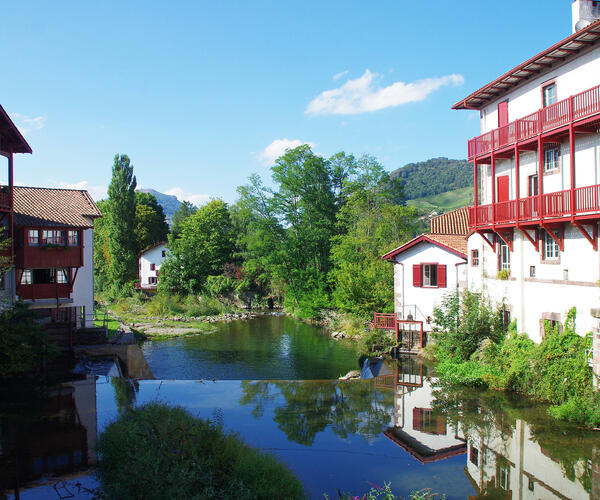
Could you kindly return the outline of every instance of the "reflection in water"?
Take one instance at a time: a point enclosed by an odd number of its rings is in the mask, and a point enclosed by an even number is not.
[[[10,398],[3,397],[0,406],[0,495],[5,488],[17,491],[30,480],[51,474],[59,475],[81,469],[96,463],[95,445],[97,436],[96,385],[95,376],[62,384],[56,387],[39,390],[25,389]]]

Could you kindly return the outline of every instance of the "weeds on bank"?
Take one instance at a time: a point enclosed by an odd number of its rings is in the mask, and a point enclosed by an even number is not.
[[[401,496],[396,496],[391,489],[391,483],[384,483],[384,487],[374,487],[367,493],[359,496],[346,493],[342,493],[338,491],[338,500],[403,500]],[[409,496],[406,500],[444,500],[447,496],[435,493],[428,489],[424,489],[411,492]],[[328,496],[324,495],[325,500],[329,500]]]
[[[499,309],[494,310],[487,299],[479,294],[466,292],[459,306],[457,295],[447,297],[434,314],[438,328],[435,334],[437,345],[426,352],[437,361],[436,371],[442,380],[449,383],[512,391],[552,403],[548,413],[557,418],[592,427],[600,426],[600,395],[593,390],[592,371],[588,365],[586,352],[591,346],[592,339],[590,334],[584,337],[578,335],[575,330],[576,309],[572,309],[566,313],[563,328],[545,325],[545,336],[541,344],[536,344],[525,334],[518,334],[515,323],[511,324],[507,333],[502,329]]]

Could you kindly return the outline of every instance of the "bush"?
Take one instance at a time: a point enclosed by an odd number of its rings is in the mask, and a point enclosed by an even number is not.
[[[208,276],[206,281],[205,288],[207,294],[213,297],[225,296],[229,294],[233,293],[236,287],[236,283],[233,278],[222,275],[217,275],[215,276]]]
[[[11,379],[24,376],[37,374],[41,368],[41,363],[44,358],[48,361],[56,357],[58,353],[58,348],[47,340],[42,327],[36,320],[35,313],[21,303],[17,303],[14,307],[0,313],[0,379]]]
[[[389,347],[396,345],[396,340],[394,334],[389,332],[386,330],[374,329],[361,336],[359,343],[359,351],[363,354],[382,354],[389,351]]]
[[[187,296],[187,307],[186,312],[188,316],[192,317],[211,316],[223,314],[231,310],[216,297],[208,296],[201,296],[197,297],[193,295]]]
[[[218,424],[193,417],[182,408],[156,403],[151,403],[145,406],[126,411],[101,434],[98,441],[98,450],[101,458],[98,469],[103,494],[109,499],[216,498],[259,499],[284,498],[305,498],[302,485],[289,470],[272,456],[253,449],[246,445],[235,434],[226,434]]]

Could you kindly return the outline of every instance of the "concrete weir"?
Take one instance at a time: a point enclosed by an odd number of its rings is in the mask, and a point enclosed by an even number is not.
[[[136,344],[100,344],[98,345],[78,346],[72,347],[76,358],[102,359],[111,358],[118,358],[124,375],[129,378],[140,379],[154,379],[154,377],[140,347]]]

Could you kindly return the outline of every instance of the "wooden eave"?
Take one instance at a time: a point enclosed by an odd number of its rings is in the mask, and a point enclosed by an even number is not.
[[[32,149],[22,135],[2,106],[0,104],[0,151],[4,153],[32,153]]]

